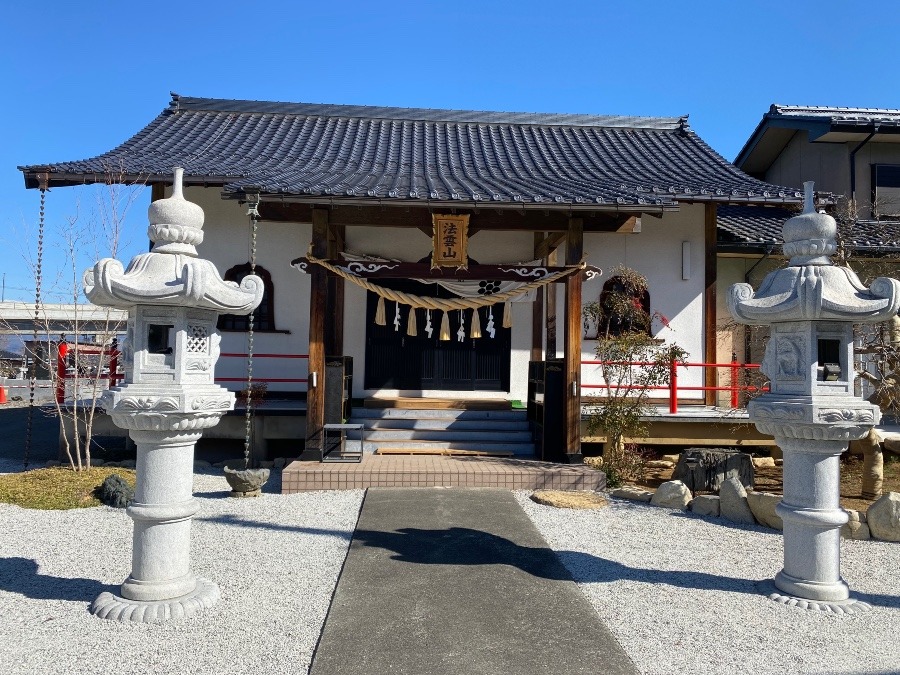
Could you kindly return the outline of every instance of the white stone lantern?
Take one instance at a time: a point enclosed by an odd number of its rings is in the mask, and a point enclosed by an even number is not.
[[[756,294],[748,284],[735,284],[729,289],[728,302],[731,313],[739,323],[771,326],[762,369],[771,382],[769,391],[748,403],[748,413],[760,431],[772,435],[784,454],[783,498],[776,510],[784,524],[784,567],[773,580],[778,591],[769,597],[784,604],[847,614],[869,607],[866,603],[850,598],[849,588],[840,575],[840,527],[848,521],[848,514],[840,508],[840,456],[852,440],[863,438],[880,419],[879,408],[854,395],[853,324],[879,322],[893,318],[900,305],[900,282],[890,278],[877,278],[868,290],[851,269],[834,265],[830,258],[836,249],[836,223],[832,217],[814,211],[812,183],[807,182],[805,212],[785,222],[783,251],[790,259],[788,266],[768,274]]]
[[[117,426],[127,429],[137,448],[137,482],[134,502],[126,510],[134,522],[132,571],[121,587],[121,596],[103,592],[90,607],[100,617],[125,621],[150,622],[188,616],[215,603],[220,593],[215,583],[195,576],[190,569],[190,523],[199,506],[192,496],[194,445],[205,429],[216,425],[224,413],[234,408],[235,394],[214,383],[214,367],[220,351],[216,324],[219,313],[248,314],[259,305],[264,290],[261,278],[247,275],[239,284],[223,281],[212,262],[198,257],[195,245],[202,242],[204,213],[199,206],[185,200],[182,194],[182,169],[176,168],[172,197],[153,202],[149,208],[151,251],[134,257],[126,270],[116,259],[103,259],[84,274],[85,293],[93,304],[128,309],[129,317],[122,351],[125,370],[124,385],[105,391],[100,403]]]

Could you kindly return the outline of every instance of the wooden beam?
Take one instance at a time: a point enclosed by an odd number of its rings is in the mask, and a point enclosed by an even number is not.
[[[641,228],[641,218],[638,216],[630,216],[624,220],[618,228],[617,232],[622,233],[629,233],[640,232]]]
[[[705,238],[704,293],[704,323],[705,335],[704,360],[708,363],[715,363],[717,350],[717,299],[716,295],[717,275],[717,253],[716,249],[717,235],[717,204],[705,204]],[[715,368],[705,368],[705,387],[716,387],[717,373]],[[711,406],[716,404],[716,392],[709,389],[705,393],[705,404]]]
[[[567,267],[552,266],[501,265],[471,265],[467,268],[445,267],[432,268],[429,263],[416,263],[385,261],[350,261],[338,259],[328,259],[324,261],[336,267],[345,268],[358,277],[370,279],[415,279],[419,278],[455,280],[485,280],[514,281],[525,283],[536,281],[560,272],[567,271]],[[290,264],[307,273],[317,265],[310,263],[308,258],[304,256],[293,260]],[[599,278],[600,269],[589,265],[579,276],[584,276],[593,272],[593,278]]]
[[[433,210],[424,205],[420,207],[354,206],[326,207],[329,212],[329,222],[333,225],[414,228],[431,237],[433,232],[431,215]],[[567,233],[569,216],[566,210],[528,211],[509,211],[456,209],[457,214],[470,214],[469,235],[481,230],[553,232]],[[311,223],[313,206],[301,203],[263,201],[258,208],[263,221],[306,223]],[[584,232],[616,232],[637,214],[598,211],[588,213],[582,217]]]
[[[555,250],[564,240],[566,236],[566,232],[559,232],[555,233],[551,233],[545,236],[541,233],[535,233],[535,246],[534,259],[543,259],[547,257],[551,251]]]
[[[165,193],[166,185],[163,183],[151,183],[151,202],[155,201],[165,198]]]
[[[321,459],[323,448],[323,434],[325,406],[324,396],[325,358],[325,330],[328,288],[327,274],[323,268],[317,266],[309,272],[311,276],[310,291],[309,343],[308,350],[307,429],[306,446],[301,459]],[[328,239],[328,211],[323,209],[314,209],[311,214],[312,224],[312,236],[311,247],[313,255],[323,257],[327,255]]]
[[[565,328],[564,350],[565,368],[565,427],[566,439],[565,450],[570,461],[575,463],[582,461],[580,436],[581,414],[580,397],[582,321],[581,317],[582,297],[582,275],[574,274],[566,277]],[[579,264],[583,255],[583,221],[579,218],[570,218],[567,236],[566,264]]]
[[[543,349],[544,317],[544,289],[538,289],[535,295],[535,300],[532,304],[532,344],[530,356],[530,360],[535,361],[542,361]],[[545,254],[541,254],[540,249],[541,243],[547,240],[542,232],[541,233],[534,233],[534,259],[542,259]]]

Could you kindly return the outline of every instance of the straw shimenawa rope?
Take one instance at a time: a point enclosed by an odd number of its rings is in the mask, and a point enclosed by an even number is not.
[[[542,286],[553,282],[586,268],[584,259],[579,264],[554,273],[542,279],[526,283],[519,287],[508,291],[476,298],[459,298],[445,299],[420,296],[385,288],[346,271],[308,253],[306,257],[310,262],[317,264],[339,276],[386,299],[408,305],[415,308],[447,311],[478,308],[501,303]]]

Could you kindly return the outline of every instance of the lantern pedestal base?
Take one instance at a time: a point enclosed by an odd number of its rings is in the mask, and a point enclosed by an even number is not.
[[[841,601],[816,601],[798,597],[782,594],[777,592],[773,592],[768,594],[769,599],[785,605],[810,610],[828,612],[836,614],[853,614],[868,611],[872,609],[871,605],[863,601],[851,598]]]
[[[811,602],[846,602],[850,597],[849,586],[841,578],[834,582],[825,582],[796,578],[781,570],[776,574],[774,581],[775,587],[780,591],[792,597],[802,598]]]
[[[106,592],[97,597],[90,607],[91,613],[101,618],[125,622],[146,623],[157,623],[173,619],[189,617],[204,609],[211,607],[219,600],[220,592],[217,584],[202,578],[197,578],[194,590],[185,595],[167,600],[157,601],[142,601],[132,600]]]

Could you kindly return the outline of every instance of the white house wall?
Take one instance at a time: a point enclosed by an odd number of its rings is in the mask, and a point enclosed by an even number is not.
[[[306,253],[311,237],[311,224],[302,224],[260,221],[257,239],[257,262],[271,274],[274,291],[274,318],[278,333],[254,332],[254,354],[308,354],[309,277],[290,266],[290,261]],[[249,263],[250,231],[247,207],[232,200],[221,200],[219,189],[187,188],[184,197],[199,204],[205,211],[204,242],[197,247],[200,255],[214,262],[222,275],[232,266]],[[306,379],[308,370],[307,359],[269,358],[254,358],[253,373],[255,381],[269,378],[288,379]],[[246,378],[246,358],[221,357],[216,367],[216,378]],[[247,354],[247,333],[224,331],[220,348],[223,353]],[[268,384],[269,391],[306,391],[305,383],[273,383]],[[239,382],[220,382],[224,386],[236,391],[245,387]]]
[[[668,317],[670,328],[654,324],[654,334],[688,349],[691,361],[703,361],[704,207],[688,205],[661,218],[644,217],[640,234],[585,234],[584,250],[589,262],[604,269],[604,278],[584,286],[584,304],[597,299],[604,283],[618,263],[634,268],[649,278],[652,311]],[[290,261],[306,253],[311,237],[311,224],[260,221],[257,244],[257,262],[271,274],[274,290],[274,315],[278,333],[255,333],[254,345],[255,354],[308,354],[309,277],[290,267]],[[213,261],[223,275],[230,267],[249,262],[250,233],[245,205],[221,199],[219,189],[187,188],[186,197],[202,206],[206,215],[205,240],[198,248],[199,254]],[[431,253],[431,237],[411,228],[346,227],[346,248],[352,252],[417,261]],[[354,356],[354,397],[370,396],[376,391],[364,389],[366,317],[366,291],[346,282],[344,312],[344,353]],[[469,242],[469,256],[485,264],[529,261],[533,251],[533,233],[480,231]],[[511,339],[510,398],[524,400],[527,396],[527,364],[530,357],[533,303],[512,303],[513,323]],[[254,379],[307,377],[307,359],[254,359]],[[422,395],[440,397],[497,397],[497,392],[376,390],[382,395]],[[223,357],[217,366],[217,378],[245,378],[247,359]],[[247,348],[245,332],[224,332],[222,338],[221,352],[246,354]],[[557,354],[562,355],[564,330],[564,297],[561,284],[557,284]],[[703,373],[697,368],[680,372],[680,385],[701,385]],[[690,279],[682,280],[682,245],[685,241],[690,243]],[[305,383],[269,383],[270,391],[306,391]],[[584,366],[582,374],[584,383],[599,383],[595,367]],[[582,361],[595,358],[591,341],[583,342]],[[702,398],[702,392],[681,392],[681,398]],[[242,389],[240,381],[222,383],[232,389]]]
[[[621,265],[632,268],[645,276],[648,280],[652,314],[657,312],[669,320],[669,328],[657,321],[653,322],[653,336],[674,343],[689,351],[688,362],[704,362],[705,327],[703,307],[705,252],[704,205],[683,205],[678,212],[667,213],[661,218],[643,217],[641,232],[632,234],[606,233],[599,234],[585,233],[584,250],[590,264],[602,267],[604,274],[599,281],[584,284],[583,303],[598,300],[604,282],[611,277],[616,266]],[[679,386],[703,386],[702,368],[679,369]],[[582,384],[602,384],[597,366],[582,366]],[[690,271],[688,280],[682,278],[682,242],[688,242],[690,249]],[[582,360],[595,360],[596,340],[584,340],[582,346]],[[703,399],[703,391],[679,391],[679,399]],[[560,309],[557,325],[562,326],[563,317]],[[602,393],[602,390],[585,390],[585,393]],[[656,396],[665,397],[667,392],[660,391]]]

